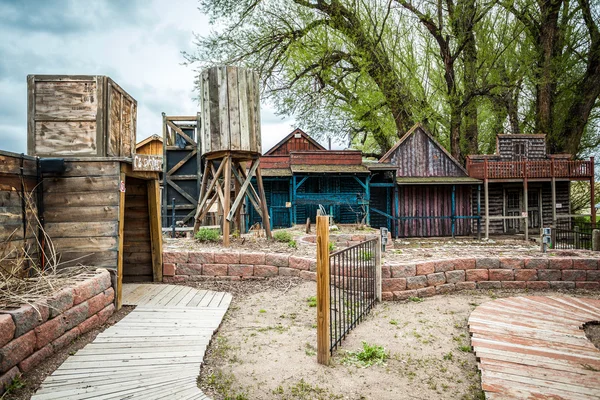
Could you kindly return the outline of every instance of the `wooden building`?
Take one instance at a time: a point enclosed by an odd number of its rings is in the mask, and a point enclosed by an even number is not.
[[[422,125],[417,124],[406,133],[377,163],[369,166],[371,173],[371,227],[387,227],[395,237],[411,237],[462,236],[472,234],[472,219],[479,219],[471,213],[471,199],[481,181],[468,176],[467,172],[462,165],[447,152]]]
[[[570,154],[551,155],[546,152],[546,137],[542,134],[499,134],[497,138],[496,154],[490,155],[471,155],[467,157],[467,169],[470,177],[484,180],[484,214],[486,238],[490,233],[498,234],[524,233],[526,238],[532,233],[539,234],[539,228],[553,226],[560,218],[572,218],[570,207],[570,182],[578,180],[589,181],[591,185],[591,201],[594,197],[594,161],[593,157],[588,160],[573,160]],[[596,209],[591,206],[591,217],[594,222]]]
[[[136,144],[136,154],[159,155],[163,155],[163,139],[158,135],[152,135],[147,138],[141,141]]]
[[[283,228],[298,224],[305,223],[308,218],[315,222],[317,208],[321,205],[329,212],[337,223],[355,223],[369,220],[370,176],[369,170],[363,165],[361,151],[345,150],[327,150],[301,130],[296,129],[263,155],[261,159],[262,173],[267,203],[273,228]],[[250,224],[261,221],[259,216],[250,209],[249,216]]]
[[[162,237],[160,225],[160,206],[158,172],[136,171],[133,166],[135,151],[136,112],[137,102],[109,78],[100,76],[36,76],[28,76],[29,90],[28,166],[32,164],[36,185],[36,202],[38,218],[60,256],[60,265],[72,265],[79,263],[90,266],[104,267],[115,270],[117,277],[117,300],[120,307],[121,283],[129,281],[162,281]],[[0,176],[0,186],[5,178]]]

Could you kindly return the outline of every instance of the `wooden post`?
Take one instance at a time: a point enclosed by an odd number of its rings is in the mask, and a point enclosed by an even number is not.
[[[553,158],[551,161],[551,195],[552,207],[551,205],[552,211],[552,225],[555,226],[556,224],[557,219],[556,206],[556,184],[554,160]],[[542,219],[543,221],[543,216]]]
[[[229,154],[222,162],[226,163],[224,170],[224,185],[223,189],[224,193],[222,225],[223,237],[223,243],[224,247],[229,247],[230,243],[230,222],[226,218],[229,213],[231,204],[231,186],[232,162],[231,157]]]
[[[481,185],[478,185],[477,190],[477,216],[479,217],[477,220],[477,239],[481,241]]]
[[[168,172],[167,163],[167,118],[165,113],[163,111],[162,115],[163,123],[162,131],[163,141],[163,187],[162,210],[162,215],[166,218],[167,214],[167,210],[168,202],[167,194],[168,190],[167,189],[168,185],[167,180],[167,170]],[[161,225],[162,227],[162,220]]]
[[[580,227],[577,225],[575,225],[574,228],[574,245],[575,249],[579,249],[580,247]]]
[[[270,224],[270,219],[266,199],[266,195],[264,189],[262,178],[261,170],[260,165],[256,171],[257,187],[258,185],[260,200],[261,200],[263,216],[263,225],[266,232],[266,236],[268,239],[272,239],[271,229]],[[254,162],[259,163],[258,159]]]
[[[600,230],[596,229],[595,228],[592,232],[592,250],[595,251],[600,251]]]
[[[486,158],[484,161],[484,197],[485,219],[485,239],[488,240],[489,238],[489,198],[488,175],[488,161]]]
[[[596,214],[595,191],[595,176],[594,157],[590,157],[591,167],[590,189],[591,205],[591,224],[593,230],[596,226]]]
[[[153,282],[162,282],[163,278],[162,244],[162,233],[160,217],[160,210],[159,206],[160,202],[160,190],[158,180],[150,180],[147,182],[148,194],[148,199],[149,221],[150,229],[151,249],[153,273]]]
[[[375,255],[375,282],[376,300],[381,303],[382,299],[382,239],[381,235],[377,235],[377,239]]]
[[[524,219],[524,223],[525,241],[528,241],[529,236],[528,235],[528,220],[529,222],[528,213],[528,182],[526,177],[524,180],[524,211],[525,215]]]
[[[317,216],[317,223],[316,227],[317,235],[316,239],[317,255],[317,362],[324,365],[329,365],[330,361],[330,292],[329,237],[329,216]]]
[[[122,306],[122,288],[123,274],[124,236],[125,202],[126,200],[124,191],[120,191],[119,196],[119,209],[118,242],[117,276],[116,307],[118,311]],[[121,164],[120,182],[126,182],[126,175],[124,171],[124,164]]]

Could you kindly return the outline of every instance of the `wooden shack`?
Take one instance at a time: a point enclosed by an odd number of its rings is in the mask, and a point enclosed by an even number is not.
[[[29,75],[27,79],[28,83],[28,154],[40,156],[103,157],[132,157],[135,149],[137,102],[108,76]]]
[[[136,144],[136,154],[157,155],[163,155],[163,139],[158,135],[152,135],[147,138],[141,141]]]
[[[546,136],[542,134],[498,134],[496,144],[496,153],[491,155],[468,155],[467,160],[467,168],[470,176],[484,181],[484,217],[486,238],[491,234],[524,234],[527,239],[530,233],[538,234],[541,227],[555,226],[558,220],[574,218],[570,210],[570,181],[590,181],[590,204],[594,205],[594,161],[593,157],[588,160],[575,160],[569,154],[546,154]],[[595,221],[595,208],[591,207],[591,220]]]
[[[384,226],[391,230],[395,237],[416,237],[457,236],[471,235],[472,231],[471,219],[478,219],[477,215],[472,214],[471,205],[472,193],[476,193],[480,180],[470,177],[462,165],[420,124],[416,124],[380,159],[378,164],[371,166],[371,212],[378,215],[376,219],[372,219],[371,225],[375,227]]]
[[[295,129],[261,157],[261,163],[269,214],[274,228],[284,228],[300,223],[305,223],[308,218],[315,223],[317,210],[321,204],[337,223],[347,224],[362,222],[369,223],[369,186],[370,174],[368,169],[363,165],[361,152],[352,150],[327,150],[317,142],[300,129]],[[250,224],[261,220],[251,209],[249,214]]]

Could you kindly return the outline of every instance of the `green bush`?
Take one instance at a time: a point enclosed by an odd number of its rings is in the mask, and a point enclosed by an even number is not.
[[[297,242],[295,240],[291,240],[289,241],[288,242],[288,247],[296,249],[297,247]]]
[[[286,231],[278,231],[273,234],[273,239],[279,242],[283,242],[288,243],[293,240],[293,238],[290,232]]]
[[[200,228],[196,233],[194,238],[200,241],[210,241],[214,242],[219,240],[220,239],[220,235],[219,231],[215,229],[205,228]]]
[[[383,346],[375,345],[371,345],[363,341],[362,344],[363,348],[362,351],[352,352],[348,352],[342,362],[346,364],[358,364],[364,367],[368,367],[372,365],[379,364],[383,364],[389,358],[389,354]]]

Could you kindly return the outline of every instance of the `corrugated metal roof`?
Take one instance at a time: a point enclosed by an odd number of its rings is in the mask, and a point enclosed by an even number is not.
[[[369,173],[368,168],[363,165],[292,165],[291,167],[292,173],[335,173],[344,174]]]
[[[271,177],[292,176],[292,171],[288,168],[261,168],[261,173],[263,177]]]
[[[437,184],[435,185],[443,184],[447,185],[456,184],[479,184],[483,181],[469,177],[396,177],[396,183],[400,185],[426,185]]]

